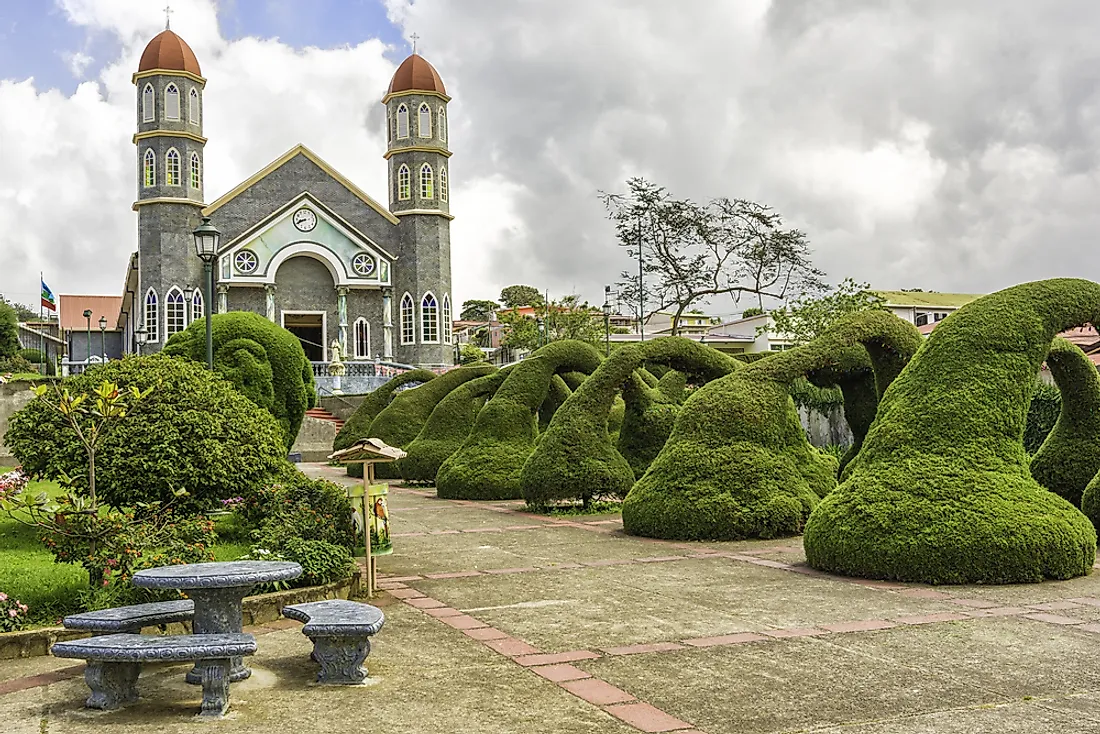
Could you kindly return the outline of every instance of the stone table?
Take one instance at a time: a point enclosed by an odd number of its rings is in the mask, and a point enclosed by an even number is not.
[[[234,561],[176,565],[141,570],[134,575],[132,581],[137,587],[162,590],[167,589],[183,591],[195,602],[193,629],[195,634],[241,633],[242,629],[242,601],[258,583],[295,579],[303,573],[298,563],[278,561]],[[243,665],[242,657],[234,657],[231,664],[230,681],[235,682],[248,678],[252,671]],[[201,684],[203,663],[199,662],[186,676],[187,683]]]

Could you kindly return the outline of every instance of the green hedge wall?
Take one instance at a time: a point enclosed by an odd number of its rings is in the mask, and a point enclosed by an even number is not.
[[[851,576],[932,583],[1017,583],[1069,578],[1091,572],[1097,536],[1089,520],[1069,502],[1039,485],[1030,473],[1022,441],[1036,374],[1057,332],[1100,318],[1100,285],[1078,279],[1057,279],[1017,285],[971,302],[940,323],[885,394],[861,452],[849,466],[847,479],[816,508],[806,527],[804,541],[808,562],[815,568]]]
[[[276,419],[284,432],[285,444],[288,449],[295,441],[306,410],[316,404],[316,393],[311,366],[298,339],[290,332],[256,313],[238,311],[212,316],[212,327],[215,370],[257,405],[269,411]],[[183,357],[201,363],[206,361],[205,319],[199,319],[169,339],[163,350],[168,355]]]
[[[516,365],[500,387],[479,413],[473,429],[458,451],[444,461],[437,475],[437,492],[440,497],[462,499],[516,499],[522,497],[519,474],[534,446],[537,433],[537,410],[546,398],[554,375],[576,371],[591,373],[600,365],[601,355],[590,345],[576,340],[562,340],[547,345]]]

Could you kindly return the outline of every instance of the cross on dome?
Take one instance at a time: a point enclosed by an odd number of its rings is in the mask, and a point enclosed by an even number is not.
[[[166,30],[170,29],[170,17],[173,12],[170,4],[163,9],[166,15]]]
[[[412,41],[412,53],[415,54],[417,53],[417,41],[419,40],[420,36],[414,32],[410,37]]]

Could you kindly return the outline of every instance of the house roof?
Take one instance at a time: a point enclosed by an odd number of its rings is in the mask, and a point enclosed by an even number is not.
[[[981,294],[897,291],[873,290],[871,292],[885,299],[888,306],[903,307],[924,307],[928,308],[941,307],[958,308],[981,297]]]
[[[69,295],[61,294],[59,298],[59,321],[61,330],[82,330],[88,328],[88,321],[83,314],[85,310],[91,309],[91,330],[99,331],[99,318],[106,317],[109,331],[117,330],[122,301],[122,296],[92,295]]]

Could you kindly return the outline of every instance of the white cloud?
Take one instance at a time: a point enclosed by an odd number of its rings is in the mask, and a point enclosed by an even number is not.
[[[87,54],[78,51],[76,52],[63,54],[63,57],[67,64],[72,75],[78,79],[83,79],[87,68],[94,62],[94,58]]]

